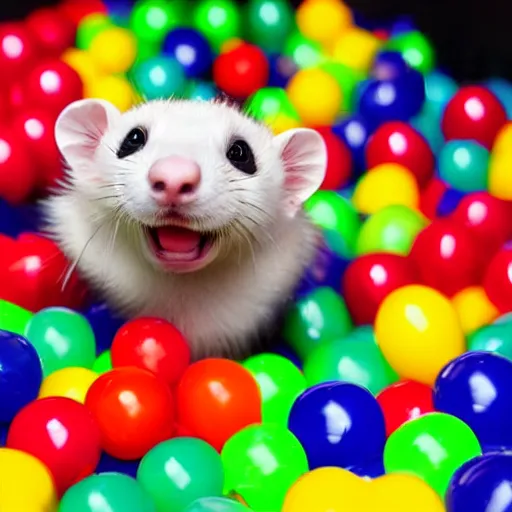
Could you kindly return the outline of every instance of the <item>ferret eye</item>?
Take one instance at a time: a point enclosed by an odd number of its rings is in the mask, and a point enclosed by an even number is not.
[[[133,154],[138,151],[144,147],[147,141],[147,132],[142,128],[138,127],[131,130],[126,136],[117,152],[117,157],[121,159]]]
[[[253,153],[249,145],[243,140],[235,140],[228,149],[226,155],[232,165],[244,173],[252,175],[257,171],[256,165]]]

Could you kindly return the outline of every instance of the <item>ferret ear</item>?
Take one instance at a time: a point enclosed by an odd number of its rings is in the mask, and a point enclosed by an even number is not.
[[[315,129],[299,128],[285,131],[274,138],[275,143],[279,150],[284,168],[285,178],[284,184],[285,190],[285,203],[286,213],[291,217],[295,216],[305,202],[321,185],[325,177],[327,162],[327,150],[322,137]]]
[[[56,143],[67,162],[74,169],[82,166],[91,160],[105,132],[112,122],[121,115],[118,109],[105,100],[95,99],[84,99],[69,104],[61,113],[56,121],[55,130]]]

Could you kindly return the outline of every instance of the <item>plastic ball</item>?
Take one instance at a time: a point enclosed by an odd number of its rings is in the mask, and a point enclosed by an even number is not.
[[[496,254],[490,262],[485,273],[483,283],[484,288],[487,295],[493,304],[502,312],[508,312],[512,310],[512,273],[510,270],[512,267],[512,247],[506,245]]]
[[[291,116],[298,117],[284,90],[278,87],[266,87],[260,89],[248,98],[244,105],[244,110],[248,112],[250,116],[260,120],[269,121],[276,117],[279,113],[285,113]]]
[[[129,30],[117,27],[114,27],[103,30],[93,38],[90,44],[89,49],[90,54],[100,70],[105,73],[114,74],[127,72],[131,67],[135,61],[137,54],[137,43],[135,38]]]
[[[360,172],[367,169],[365,153],[365,149],[371,134],[369,126],[363,117],[356,115],[349,116],[332,126],[332,130],[334,134],[341,138],[351,153],[353,162],[357,171]]]
[[[38,57],[38,48],[37,43],[29,28],[20,23],[2,23],[0,26],[0,68],[3,74],[4,80],[11,84],[16,79],[23,78],[33,67],[37,61]]]
[[[402,55],[398,52],[395,51],[383,50],[376,55],[372,65],[370,74],[373,78],[380,79],[396,78],[407,72],[408,66]]]
[[[389,163],[391,164],[381,164],[371,169],[368,173],[361,177],[357,184],[352,197],[352,201],[360,213],[365,214],[372,214],[390,205],[403,205],[412,209],[418,209],[420,194],[418,185],[415,176],[406,168],[398,164]]]
[[[456,311],[460,321],[461,327],[465,335],[469,335],[481,327],[490,323],[498,317],[499,313],[496,307],[490,301],[482,287],[478,286],[473,286],[460,290],[452,299],[452,303]]]
[[[351,68],[364,72],[369,70],[375,56],[381,46],[381,41],[370,32],[355,26],[353,26],[343,31],[335,41],[333,45],[332,55],[334,60]]]
[[[324,126],[332,124],[340,112],[342,97],[341,90],[337,82],[331,75],[320,69],[311,68],[300,70],[296,73],[289,82],[286,90],[291,102],[297,111],[302,121],[307,125],[319,126]],[[312,97],[316,98],[314,102],[310,101]]]
[[[383,124],[378,128],[370,139],[366,147],[366,160],[368,168],[373,168],[384,163],[393,163],[401,165],[411,171],[416,178],[420,186],[424,187],[432,177],[434,170],[435,162],[433,153],[425,139],[413,128],[404,122],[395,121]]]
[[[87,319],[94,333],[96,344],[96,353],[100,354],[111,347],[114,337],[117,332],[124,324],[125,320],[115,313],[110,310],[106,303],[102,302],[90,304],[83,314]]]
[[[319,131],[323,139],[327,153],[327,164],[325,176],[320,188],[326,190],[338,190],[347,184],[350,178],[352,167],[352,159],[349,150],[341,140],[329,129]]]
[[[88,16],[92,14],[107,14],[107,9],[102,0],[88,0],[86,3],[81,0],[63,0],[59,6],[59,10],[76,25],[78,25]]]
[[[435,55],[434,50],[431,44],[426,38],[426,36],[418,31],[412,31],[394,36],[385,45],[386,49],[400,52],[407,63],[414,69],[426,74],[432,71],[435,63]]]
[[[412,127],[425,138],[433,152],[437,154],[445,143],[444,137],[440,126],[441,122],[440,120],[441,114],[437,114],[431,104],[427,100],[424,104],[419,113],[412,117],[409,122]]]
[[[139,465],[141,459],[127,460],[121,460],[111,456],[103,451],[101,457],[95,472],[96,474],[116,472],[134,478],[136,478]]]
[[[431,387],[421,383],[409,380],[394,383],[382,390],[376,397],[379,404],[383,412],[386,426],[386,434],[388,437],[403,424],[409,421],[429,413],[434,412],[433,395],[433,391]]]
[[[265,55],[261,49],[254,45],[244,43],[227,52],[220,54],[215,60],[213,66],[213,79],[217,86],[227,94],[236,98],[246,98],[267,84],[269,76],[269,67],[267,59]]]
[[[381,209],[367,218],[360,229],[358,238],[356,244],[356,254],[360,255],[381,252],[386,252],[395,254],[408,255],[415,239],[418,234],[425,226],[427,222],[423,215],[417,211],[409,208],[403,205],[392,205]]]
[[[195,501],[183,511],[185,512],[251,512],[248,508],[237,501],[233,499],[220,497],[210,497],[206,498],[201,498]]]
[[[94,85],[94,81],[100,78],[100,72],[97,67],[89,52],[75,48],[69,48],[61,55],[61,60],[67,64],[78,73],[84,85],[84,92],[87,92],[88,88]]]
[[[15,416],[21,408],[37,398],[42,379],[42,372],[40,360],[33,346],[24,338],[8,331],[0,331],[0,393],[2,397],[0,404],[0,422],[9,423]]]
[[[185,17],[185,3],[178,1],[169,2],[165,0],[144,0],[136,3],[131,13],[130,22],[130,27],[139,40],[146,41],[151,43],[160,44],[169,31],[181,24]]]
[[[51,473],[45,465],[35,457],[25,452],[8,448],[0,448],[0,509],[8,512],[23,511],[52,511],[57,509],[58,501],[57,494]]]
[[[509,325],[503,324],[496,323],[484,326],[470,334],[467,339],[468,351],[483,351],[495,353],[503,356],[512,361],[512,330]]]
[[[301,69],[311,68],[318,65],[324,60],[324,56],[322,46],[318,43],[306,37],[298,31],[293,31],[288,37],[283,50],[284,55],[288,57]]]
[[[195,436],[204,440],[220,451],[228,439],[245,426],[261,421],[261,410],[262,400],[258,385],[250,372],[237,363],[226,359],[219,359],[212,358],[199,361],[189,366],[181,378],[177,390],[177,407],[179,424],[187,429]],[[211,418],[222,418],[222,422],[212,422]],[[197,407],[197,403],[201,403],[201,408]]]
[[[186,85],[185,75],[182,66],[173,58],[163,57],[155,57],[135,65],[132,71],[133,79],[139,94],[148,100],[159,99],[167,99],[173,96],[180,96],[184,93]]]
[[[352,322],[343,298],[330,287],[318,287],[310,293],[297,301],[288,312],[284,323],[283,336],[298,355],[303,360],[318,346],[328,342],[333,339],[345,336],[352,328]]]
[[[460,88],[446,106],[442,120],[442,130],[446,140],[463,139],[473,140],[490,149],[499,131],[506,122],[506,113],[502,105],[493,93],[481,86],[466,86]]]
[[[122,112],[129,110],[136,102],[136,93],[128,80],[122,76],[107,75],[107,76],[96,77],[91,83],[87,85],[84,96],[87,98],[97,98],[105,100],[111,103]]]
[[[70,486],[92,473],[97,466],[100,456],[100,431],[93,417],[84,405],[70,399],[61,397],[38,399],[24,407],[16,416],[10,426],[7,441],[8,448],[24,451],[36,457],[46,465],[52,474],[59,494],[63,494]]]
[[[307,455],[310,469],[326,466],[348,467],[361,464],[373,460],[381,455],[385,440],[384,418],[376,400],[368,390],[354,384],[342,382],[331,382],[314,386],[306,390],[296,401],[292,408],[289,419],[289,428],[299,440]]]
[[[512,200],[512,180],[510,177],[510,170],[512,167],[512,153],[506,152],[495,152],[494,150],[490,157],[488,175],[488,189],[490,194],[495,197],[500,199],[509,201]]]
[[[435,113],[436,117],[440,119],[444,111],[445,107],[458,90],[457,84],[453,78],[439,71],[433,71],[425,76],[425,84],[427,101],[430,107]]]
[[[150,496],[145,492],[134,478],[115,472],[109,472],[90,476],[82,480],[69,489],[63,497],[59,505],[59,512],[96,512],[101,507],[111,512],[156,512],[156,508]]]
[[[208,39],[214,50],[218,50],[224,42],[240,35],[241,19],[237,4],[231,0],[201,0],[195,7],[193,15],[193,26]]]
[[[170,438],[175,430],[174,416],[175,417],[173,396],[167,386],[149,371],[131,367],[115,368],[101,375],[91,386],[86,397],[85,405],[92,413],[100,427],[103,451],[122,460],[131,460],[139,458],[158,443]]]
[[[288,57],[277,54],[268,54],[269,70],[268,87],[278,87],[284,89],[293,75],[297,72],[298,68],[296,64]]]
[[[103,13],[91,13],[83,18],[78,25],[76,31],[76,48],[83,50],[88,50],[95,37],[101,33],[101,32],[110,28],[114,28],[110,19]]]
[[[391,366],[402,378],[415,380],[428,385],[432,385],[441,369],[450,361],[465,351],[465,341],[456,312],[448,299],[432,288],[418,285],[408,285],[391,292],[383,301],[378,311],[375,323],[375,336],[384,356]]]
[[[24,335],[26,327],[33,316],[33,313],[21,307],[7,301],[0,299],[0,331],[7,331],[19,335]]]
[[[273,424],[265,424],[248,426],[237,433],[227,441],[222,450],[221,455],[225,473],[225,487],[229,492],[233,491],[241,496],[248,506],[256,510],[281,510],[284,499],[287,491],[298,478],[308,471],[308,462],[304,449],[298,439],[284,426]],[[262,452],[267,455],[261,457]]]
[[[347,268],[343,276],[342,287],[342,294],[345,300],[352,319],[357,325],[373,324],[381,303],[392,291],[404,286],[416,283],[417,279],[416,272],[409,259],[401,255],[385,253],[376,253],[361,256],[353,260]]]
[[[495,77],[488,80],[485,84],[488,89],[498,98],[506,110],[507,118],[510,119],[512,118],[512,84],[508,81],[504,79]]]
[[[99,374],[92,370],[86,368],[76,367],[68,367],[54,372],[43,380],[39,393],[39,398],[54,397],[65,397],[81,403],[85,403],[85,398],[88,391],[93,382],[98,378]]]
[[[218,93],[216,88],[214,85],[207,82],[199,82],[201,83],[192,84],[188,91],[186,96],[190,99],[195,100],[201,100],[208,101],[214,99]]]
[[[99,355],[96,359],[93,365],[92,370],[98,374],[102,374],[112,370],[111,354],[110,350],[106,350]]]
[[[210,445],[199,439],[184,437],[180,437],[161,442],[154,447],[142,458],[137,473],[137,480],[141,486],[152,499],[158,511],[173,512],[181,512],[197,499],[213,496],[221,496],[223,491],[224,477],[224,471],[220,456]],[[170,466],[173,470],[169,471]]]

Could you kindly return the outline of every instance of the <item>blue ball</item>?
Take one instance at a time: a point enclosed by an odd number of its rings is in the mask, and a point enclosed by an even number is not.
[[[342,382],[328,382],[311,387],[299,396],[292,407],[289,418],[288,426],[301,443],[308,458],[310,469],[328,466],[347,468],[366,464],[378,459],[382,455],[386,438],[383,413],[375,397],[364,388],[354,384]]]
[[[162,51],[163,55],[172,57],[181,64],[188,78],[200,77],[209,71],[213,62],[213,52],[207,39],[199,32],[191,28],[183,27],[179,27],[168,33],[163,42]]]
[[[472,459],[460,467],[453,476],[446,494],[447,512],[512,512],[512,455],[508,453],[490,453]]]
[[[374,479],[384,475],[385,471],[383,457],[380,457],[376,459],[357,466],[355,466],[348,468],[351,472],[363,478],[368,479]]]
[[[476,351],[466,353],[449,363],[440,373],[435,383],[434,392],[434,405],[436,410],[450,414],[464,421],[474,432],[482,446],[491,447],[512,447],[512,393],[510,387],[512,380],[512,361],[491,352]]]
[[[34,347],[23,337],[7,331],[0,330],[0,423],[7,423],[11,421],[21,408],[37,398],[43,377],[40,359]]]
[[[103,452],[97,467],[94,473],[103,473],[112,472],[121,473],[131,477],[136,478],[138,468],[140,463],[140,459],[136,460],[121,460],[113,457],[107,453]]]
[[[98,355],[110,348],[114,337],[116,333],[125,322],[125,320],[111,311],[105,303],[94,303],[83,314],[87,319],[94,333],[96,342],[96,353]]]
[[[332,127],[332,132],[343,141],[351,153],[355,167],[356,173],[360,173],[367,169],[366,162],[365,151],[366,145],[371,134],[369,123],[360,115],[355,114],[347,117]]]
[[[114,23],[122,25],[126,23],[129,19],[135,2],[135,0],[103,0],[103,3],[107,9],[108,14],[111,19]]]
[[[397,78],[406,73],[407,73],[410,68],[401,53],[392,51],[385,50],[377,54],[372,65],[371,75],[377,79],[390,79]]]
[[[451,214],[455,210],[462,199],[464,198],[465,194],[455,189],[447,189],[442,196],[440,200],[437,205],[436,212],[437,217],[445,217]]]
[[[298,68],[294,61],[288,57],[274,54],[268,55],[269,71],[269,77],[267,85],[269,87],[274,87],[285,88],[287,85],[290,79],[296,72]]]

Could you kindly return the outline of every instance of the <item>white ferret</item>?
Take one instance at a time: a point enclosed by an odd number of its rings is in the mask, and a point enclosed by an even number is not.
[[[258,334],[270,327],[277,313],[289,298],[313,258],[317,239],[317,232],[301,206],[320,186],[325,176],[327,153],[322,137],[312,129],[292,129],[274,137],[269,129],[225,101],[154,101],[142,104],[122,114],[111,104],[102,100],[87,99],[70,104],[58,118],[55,129],[57,144],[68,166],[65,187],[46,201],[47,229],[92,289],[97,289],[114,309],[129,316],[155,316],[167,319],[180,329],[189,342],[195,359],[208,356],[240,357],[254,350]]]

